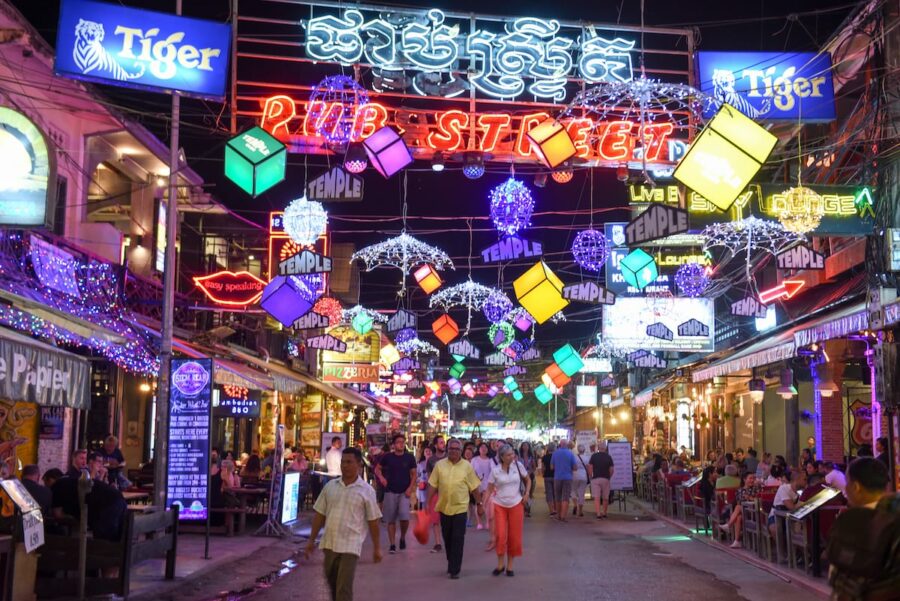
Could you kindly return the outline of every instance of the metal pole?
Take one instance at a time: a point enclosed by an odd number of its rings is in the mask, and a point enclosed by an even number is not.
[[[165,265],[163,277],[163,312],[162,316],[159,383],[156,404],[156,432],[154,470],[154,504],[160,507],[166,507],[166,495],[168,464],[168,407],[170,395],[170,365],[172,357],[172,346],[176,276],[176,249],[178,214],[178,169],[180,110],[180,97],[177,92],[173,92],[172,96],[168,199],[166,219],[166,236]],[[182,15],[182,0],[176,0],[176,15]]]

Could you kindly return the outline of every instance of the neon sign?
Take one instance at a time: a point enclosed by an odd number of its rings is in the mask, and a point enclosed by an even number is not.
[[[235,272],[225,270],[204,276],[198,276],[193,278],[195,284],[214,303],[228,306],[243,307],[256,302],[262,295],[266,282],[248,271]]]
[[[389,16],[369,7],[360,6],[339,13],[316,16],[301,23],[306,32],[305,53],[310,59],[350,66],[363,61],[374,69],[373,89],[377,91],[403,91],[425,96],[456,97],[471,87],[487,97],[511,100],[523,95],[554,102],[563,102],[570,92],[580,88],[569,83],[616,81],[625,82],[633,78],[632,55],[636,41],[612,36],[608,39],[598,34],[594,26],[567,26],[554,19],[517,18],[506,21],[502,33],[483,29],[478,17],[449,17],[438,8],[424,11],[392,9]],[[572,35],[564,35],[562,30],[570,30]]]
[[[538,159],[526,134],[533,128],[549,117],[549,113],[541,111],[520,115],[501,113],[472,114],[455,109],[444,111],[401,109],[390,109],[377,102],[371,102],[355,108],[351,130],[351,139],[356,142],[367,138],[383,126],[390,125],[396,127],[417,158],[426,158],[436,152],[452,153],[472,148],[491,154],[497,159],[529,161]],[[628,120],[595,121],[589,118],[562,120],[575,144],[579,159],[614,165],[629,161],[639,161],[645,151],[649,163],[670,164],[671,146],[674,124],[667,121],[641,124]],[[290,152],[312,153],[321,152],[324,139],[316,134],[333,111],[351,110],[338,103],[302,102],[285,95],[275,95],[261,100],[262,110],[259,126],[287,144]],[[596,139],[594,145],[587,141]]]
[[[330,244],[330,240],[327,232],[320,237],[312,247],[302,247],[291,240],[284,230],[283,223],[283,211],[270,212],[269,224],[268,267],[268,276],[270,280],[279,274],[279,268],[280,264],[301,253],[305,249],[312,251],[312,253],[322,257],[327,257]],[[321,273],[322,285],[319,292],[323,294],[327,287],[328,272]]]
[[[759,293],[759,299],[763,304],[767,305],[781,298],[788,300],[797,294],[805,285],[805,281],[801,280],[785,280],[777,286]]]

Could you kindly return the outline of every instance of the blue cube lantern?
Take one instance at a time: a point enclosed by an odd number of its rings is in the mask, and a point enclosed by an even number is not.
[[[582,368],[584,364],[579,354],[570,344],[566,344],[553,353],[553,358],[555,362],[566,376],[572,377]]]
[[[366,334],[373,329],[374,322],[374,318],[365,312],[358,312],[353,318],[351,322],[352,329],[362,335]]]
[[[517,401],[521,401],[524,397],[524,396],[521,390],[515,389],[517,390],[512,391],[512,395],[513,399]]]
[[[626,282],[631,286],[639,290],[642,290],[658,278],[658,270],[657,265],[653,257],[643,250],[639,248],[632,251],[620,261],[620,270]]]
[[[543,404],[547,404],[553,398],[553,394],[546,385],[540,384],[534,389],[534,393],[537,399]]]
[[[295,321],[310,311],[314,304],[316,295],[301,280],[291,276],[276,276],[264,289],[259,305],[274,318],[286,327],[291,327]]]
[[[255,197],[282,181],[285,177],[287,152],[285,146],[265,130],[257,126],[240,134],[227,142],[225,153],[225,176],[251,196]]]

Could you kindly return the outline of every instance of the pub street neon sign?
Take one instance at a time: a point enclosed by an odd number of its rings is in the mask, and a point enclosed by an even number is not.
[[[324,334],[311,337],[306,340],[306,344],[308,348],[332,351],[338,353],[345,353],[347,349],[347,344],[343,341],[329,334]]]
[[[327,202],[340,202],[361,201],[363,197],[363,178],[335,166],[329,171],[324,173],[307,183],[307,199],[312,201]]]
[[[193,277],[194,284],[214,303],[227,306],[238,307],[245,307],[258,301],[262,295],[266,282],[248,271],[235,272],[224,270],[204,276]]]
[[[825,256],[804,244],[800,244],[792,248],[782,251],[776,255],[777,265],[779,269],[788,270],[823,270],[825,267]]]
[[[387,331],[390,333],[396,332],[402,329],[410,328],[415,329],[417,328],[417,315],[409,311],[400,308],[388,321],[387,324]]]
[[[676,235],[688,231],[689,227],[688,211],[677,208],[654,203],[650,205],[646,210],[631,221],[625,228],[626,241],[629,246],[636,246],[649,241]]]
[[[481,255],[484,263],[491,263],[508,261],[523,258],[530,258],[542,256],[542,244],[539,242],[526,240],[515,236],[507,236],[498,242],[488,247],[481,251]]]
[[[501,33],[486,31],[479,26],[478,19],[449,17],[440,9],[420,10],[393,9],[387,15],[374,8],[360,5],[341,13],[318,16],[301,22],[306,34],[305,52],[310,59],[350,66],[362,62],[372,66],[375,72],[373,87],[376,91],[412,91],[418,95],[453,97],[463,94],[470,86],[486,96],[499,99],[514,99],[523,95],[554,102],[564,102],[570,90],[569,79],[573,77],[588,83],[630,81],[633,77],[632,58],[635,42],[618,37],[606,38],[597,34],[595,28],[562,26],[559,21],[527,17],[507,20]],[[561,35],[564,29],[576,35]]]
[[[317,253],[308,249],[304,249],[299,252],[278,263],[278,274],[283,276],[290,275],[301,275],[332,272],[332,259]]]
[[[612,292],[594,282],[588,281],[584,281],[577,283],[563,286],[562,295],[564,299],[590,304],[600,304],[611,305],[615,303],[616,295]]]
[[[730,311],[731,315],[737,316],[759,318],[761,319],[766,317],[768,311],[768,307],[752,296],[749,296],[730,304]]]
[[[451,355],[460,356],[464,358],[480,359],[481,355],[480,349],[474,345],[466,338],[463,338],[448,345],[448,350]]]
[[[296,320],[293,325],[293,328],[297,330],[305,330],[326,328],[330,326],[330,321],[328,317],[319,314],[312,311],[310,311]]]

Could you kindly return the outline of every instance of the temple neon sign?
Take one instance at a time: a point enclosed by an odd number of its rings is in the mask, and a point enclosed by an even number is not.
[[[523,95],[546,101],[561,102],[578,86],[569,86],[573,79],[578,83],[625,82],[633,78],[632,54],[636,42],[609,34],[600,36],[594,26],[563,26],[558,20],[526,17],[507,20],[500,32],[494,32],[481,28],[489,19],[449,17],[439,9],[421,10],[391,9],[388,22],[376,8],[359,6],[336,13],[318,16],[302,21],[306,36],[305,53],[311,59],[349,66],[362,62],[374,68],[376,77],[372,87],[377,91],[411,90],[422,96],[456,97],[464,93],[471,87],[487,97],[511,100]]]
[[[377,102],[371,102],[355,108],[345,106],[340,103],[302,102],[285,95],[275,95],[262,100],[261,127],[289,145],[292,152],[316,153],[323,147],[322,138],[315,133],[323,124],[340,122],[346,111],[352,111],[352,140],[357,141],[367,138],[384,125],[393,125],[402,133],[406,142],[421,159],[437,152],[453,153],[472,149],[493,154],[495,159],[531,160],[537,158],[526,134],[550,115],[542,110],[526,114],[490,113],[472,114],[458,110],[428,111],[405,109],[390,109]],[[576,118],[563,121],[576,147],[580,159],[602,163],[617,164],[638,160],[646,148],[647,161],[651,163],[670,163],[670,144],[675,127],[671,122],[654,122],[643,125],[629,120],[595,121],[589,118]]]

